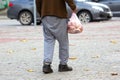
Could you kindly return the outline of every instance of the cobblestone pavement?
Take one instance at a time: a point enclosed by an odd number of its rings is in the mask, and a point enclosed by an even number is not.
[[[78,34],[69,34],[69,41],[70,52],[69,65],[71,65],[72,66],[74,70],[70,72],[58,72],[58,66],[59,62],[58,53],[58,44],[56,40],[56,43],[53,60],[52,67],[55,73],[50,74],[46,74],[48,75],[42,73],[42,68],[43,48],[43,39],[42,26],[21,26],[17,21],[7,20],[0,20],[0,80],[120,80],[120,21],[118,20],[113,20],[115,19],[108,21],[94,22],[82,25],[84,26],[84,30],[82,33]]]

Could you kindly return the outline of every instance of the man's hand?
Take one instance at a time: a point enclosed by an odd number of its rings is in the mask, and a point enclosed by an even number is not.
[[[76,13],[77,13],[77,8],[71,12]]]

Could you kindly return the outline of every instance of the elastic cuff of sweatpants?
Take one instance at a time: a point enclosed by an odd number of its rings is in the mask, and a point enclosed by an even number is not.
[[[66,65],[68,64],[64,62],[60,62],[61,65]]]
[[[44,65],[50,65],[52,63],[50,62],[43,62]]]

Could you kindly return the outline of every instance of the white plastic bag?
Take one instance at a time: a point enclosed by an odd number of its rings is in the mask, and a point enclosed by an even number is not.
[[[75,13],[72,13],[71,17],[68,22],[68,33],[74,34],[79,33],[81,33],[83,31],[83,27],[80,21]]]

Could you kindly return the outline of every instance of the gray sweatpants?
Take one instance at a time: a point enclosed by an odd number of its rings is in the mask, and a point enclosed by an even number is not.
[[[64,19],[52,16],[47,16],[43,18],[42,21],[44,36],[44,63],[50,63],[51,65],[54,51],[55,40],[57,40],[59,44],[59,54],[60,64],[67,64],[69,56],[69,44],[68,46],[69,42],[68,40],[67,25],[67,19]]]

